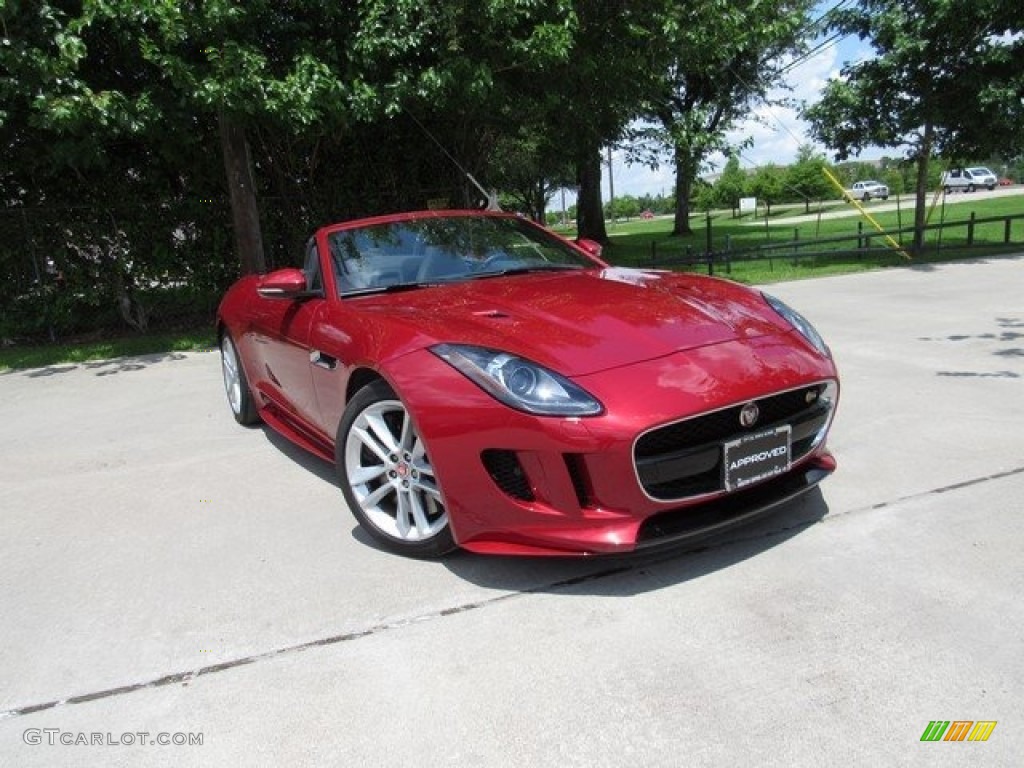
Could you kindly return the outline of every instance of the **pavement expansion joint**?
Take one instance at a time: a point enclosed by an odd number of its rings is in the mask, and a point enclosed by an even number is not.
[[[334,635],[168,675],[146,681],[0,711],[0,720],[24,716],[72,704],[80,704],[178,684],[185,685],[200,677],[317,648],[360,639],[407,627],[411,625],[464,613],[533,594],[571,587],[632,572],[644,573],[646,568],[677,560],[681,554],[700,554],[788,534],[793,531],[852,514],[884,509],[932,495],[964,489],[1024,473],[1024,466],[1011,469],[896,498],[892,500],[828,515],[818,519],[800,521],[786,526],[776,527],[752,536],[733,536],[726,539],[714,540],[700,546],[681,547],[654,557],[634,556],[636,561],[623,563],[622,559],[604,569],[503,594],[483,600],[471,602],[389,622],[384,622],[365,629]]]

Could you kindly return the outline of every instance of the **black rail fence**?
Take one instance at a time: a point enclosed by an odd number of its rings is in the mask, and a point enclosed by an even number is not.
[[[754,262],[767,262],[771,271],[776,262],[786,262],[794,266],[828,260],[863,260],[895,257],[902,261],[913,237],[914,227],[886,230],[883,234],[861,220],[855,233],[814,238],[801,238],[799,227],[794,227],[792,239],[776,239],[750,244],[747,236],[739,242],[727,234],[718,248],[714,247],[712,221],[709,216],[706,221],[706,243],[703,250],[690,244],[684,246],[655,241],[650,242],[650,256],[647,262],[637,266],[664,267],[680,267],[691,270],[706,270],[708,275],[731,274],[733,265]],[[925,225],[924,254],[928,255],[954,252],[958,255],[973,249],[989,249],[1024,245],[1024,225],[1014,226],[1014,222],[1024,222],[1024,213],[983,218],[979,218],[972,212],[969,218],[961,221],[949,221]]]

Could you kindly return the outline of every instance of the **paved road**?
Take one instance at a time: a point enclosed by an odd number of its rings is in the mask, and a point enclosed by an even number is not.
[[[353,766],[1018,765],[1024,750],[1024,563],[1024,257],[906,269],[776,285],[771,290],[802,309],[830,339],[843,374],[843,397],[832,441],[841,468],[820,493],[698,550],[637,559],[544,561],[456,556],[440,564],[405,560],[375,550],[355,529],[328,468],[262,430],[239,429],[227,414],[215,354],[194,353],[0,374],[0,765]],[[931,720],[998,721],[987,743],[922,743],[919,739]],[[150,745],[150,740],[187,738],[201,733],[202,745]],[[93,739],[131,744],[60,744]]]
[[[1024,195],[1024,184],[1005,187],[998,187],[992,191],[981,189],[972,193],[960,192],[953,192],[946,196],[946,202],[950,204],[1004,197],[1019,196]],[[872,214],[901,209],[911,215],[916,207],[915,197],[911,194],[905,194],[885,201],[873,200],[863,205],[868,212]],[[828,204],[830,208],[820,214],[820,219],[833,219],[857,216],[861,215],[855,206],[838,200]],[[816,221],[819,217],[819,213],[801,214],[771,220],[770,225],[790,225]],[[763,218],[747,222],[748,226],[765,226]],[[927,207],[932,207],[935,193],[931,191],[927,198]],[[940,197],[938,204],[942,202]]]

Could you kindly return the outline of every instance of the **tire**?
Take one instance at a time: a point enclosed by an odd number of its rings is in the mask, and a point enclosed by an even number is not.
[[[378,380],[361,389],[349,402],[339,424],[335,447],[336,468],[344,496],[354,516],[364,531],[388,550],[411,557],[436,558],[456,548],[439,486],[433,473],[424,442],[417,434],[405,406],[386,382]]]
[[[888,197],[889,196],[884,196],[880,198],[884,201],[887,201]]]
[[[969,193],[973,193],[975,191],[975,187],[973,184],[969,184],[966,191]]]
[[[220,346],[223,378],[228,401],[236,422],[244,426],[255,425],[261,421],[246,377],[237,352],[237,348],[229,333],[225,331],[221,339]]]
[[[952,190],[952,188],[948,185],[944,187],[944,193],[948,195],[949,194],[951,194]]]
[[[871,198],[870,194],[865,193],[862,198],[862,202],[866,203],[870,201],[872,199]]]

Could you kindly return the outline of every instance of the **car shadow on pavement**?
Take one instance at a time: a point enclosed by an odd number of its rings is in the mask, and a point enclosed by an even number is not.
[[[340,497],[341,493],[333,465],[316,456],[295,444],[275,431],[273,428],[261,423],[256,428],[262,431],[267,440],[280,452],[295,463],[313,475],[337,488]]]
[[[732,566],[782,544],[822,520],[828,513],[828,506],[819,489],[815,488],[800,498],[779,506],[756,521],[706,538],[687,541],[669,548],[625,555],[553,558],[482,556],[464,552],[453,553],[442,561],[447,568],[462,579],[485,588],[525,593],[555,593],[567,595],[599,595],[624,597],[652,591],[703,577]]]

